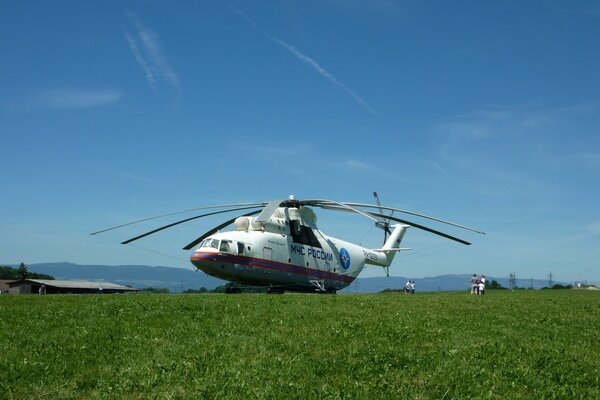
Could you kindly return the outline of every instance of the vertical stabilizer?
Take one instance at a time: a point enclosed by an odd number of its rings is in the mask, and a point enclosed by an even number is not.
[[[386,254],[387,262],[387,267],[390,266],[396,253],[400,247],[400,244],[406,231],[410,227],[407,225],[398,224],[393,226],[393,230],[383,247],[382,251]]]

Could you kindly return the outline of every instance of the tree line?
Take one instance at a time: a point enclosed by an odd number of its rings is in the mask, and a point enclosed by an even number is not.
[[[10,266],[0,266],[0,279],[5,280],[14,280],[33,279],[37,279],[54,280],[55,278],[51,275],[29,272],[26,265],[22,262],[18,268],[14,268]]]

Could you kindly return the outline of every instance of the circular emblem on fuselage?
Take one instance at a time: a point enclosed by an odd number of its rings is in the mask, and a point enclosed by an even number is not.
[[[341,249],[339,253],[339,258],[341,266],[346,270],[350,267],[350,256],[348,252],[345,248],[341,248]]]

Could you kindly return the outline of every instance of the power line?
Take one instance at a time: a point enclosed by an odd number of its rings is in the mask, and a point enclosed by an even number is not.
[[[515,273],[511,273],[510,275],[509,273],[509,287],[512,291],[513,290],[517,287],[516,284],[516,275]]]

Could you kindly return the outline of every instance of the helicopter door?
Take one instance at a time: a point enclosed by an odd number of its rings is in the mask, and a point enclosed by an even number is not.
[[[263,258],[268,260],[272,260],[272,249],[268,247],[264,247],[263,250]]]
[[[236,242],[237,244],[237,254],[243,255],[244,253],[244,243],[240,242]]]

